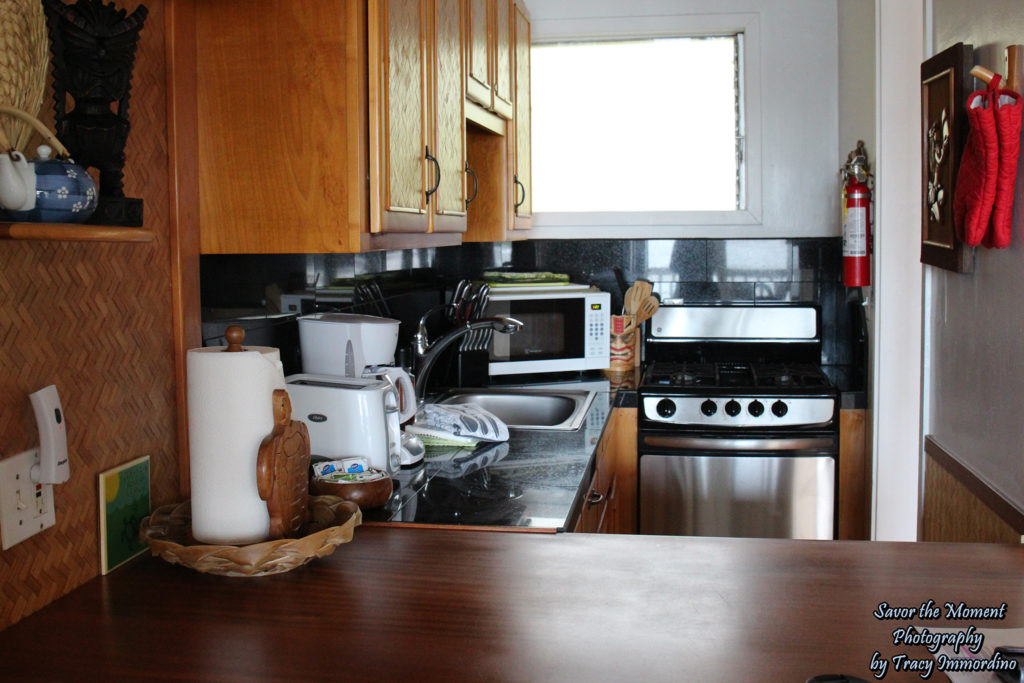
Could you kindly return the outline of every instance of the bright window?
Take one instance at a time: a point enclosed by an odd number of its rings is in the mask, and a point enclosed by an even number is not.
[[[532,94],[533,207],[535,212],[733,212],[746,208],[743,171],[744,133],[742,78],[742,34],[715,36],[546,44],[534,45],[531,52]]]

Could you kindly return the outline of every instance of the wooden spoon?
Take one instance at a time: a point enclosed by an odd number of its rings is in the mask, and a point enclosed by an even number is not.
[[[637,328],[642,323],[651,318],[660,306],[659,300],[654,295],[648,295],[641,303],[636,312],[635,317]],[[634,354],[635,366],[639,366],[640,362],[640,354],[641,334],[636,335]]]
[[[651,294],[653,286],[652,283],[638,279],[627,291],[624,298],[624,310],[626,315],[635,315],[640,306],[647,297]]]
[[[659,300],[654,295],[649,295],[646,299],[645,298],[637,309],[635,313],[637,325],[651,318],[660,306]]]

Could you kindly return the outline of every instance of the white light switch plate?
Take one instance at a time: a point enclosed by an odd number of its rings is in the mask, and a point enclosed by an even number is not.
[[[33,465],[39,465],[39,449],[35,448],[11,457],[0,459],[0,537],[4,550],[55,524],[55,515],[52,486],[48,484],[36,484],[31,481],[30,473]]]

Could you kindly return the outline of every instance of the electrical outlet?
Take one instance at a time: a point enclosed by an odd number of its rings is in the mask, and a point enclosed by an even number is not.
[[[55,524],[55,515],[52,485],[33,483],[30,475],[33,466],[38,466],[40,461],[38,448],[34,448],[14,456],[0,460],[0,538],[4,550]]]

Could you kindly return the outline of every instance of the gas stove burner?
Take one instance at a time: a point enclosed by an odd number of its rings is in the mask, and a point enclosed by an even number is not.
[[[667,375],[661,378],[660,383],[672,386],[682,386],[686,387],[703,386],[713,383],[714,377],[713,372],[706,368],[699,366],[685,366],[678,369],[666,369]]]
[[[818,367],[810,364],[796,365],[766,365],[759,369],[759,386],[786,388],[792,387],[807,388],[815,388],[828,386],[829,382]]]
[[[702,362],[659,362],[651,365],[645,375],[645,384],[651,386],[686,388],[755,390],[760,389],[801,389],[826,388],[830,383],[817,365],[807,364],[730,362],[706,363]]]
[[[685,371],[674,374],[671,379],[671,383],[685,386],[689,386],[695,384],[696,376],[694,373]]]

